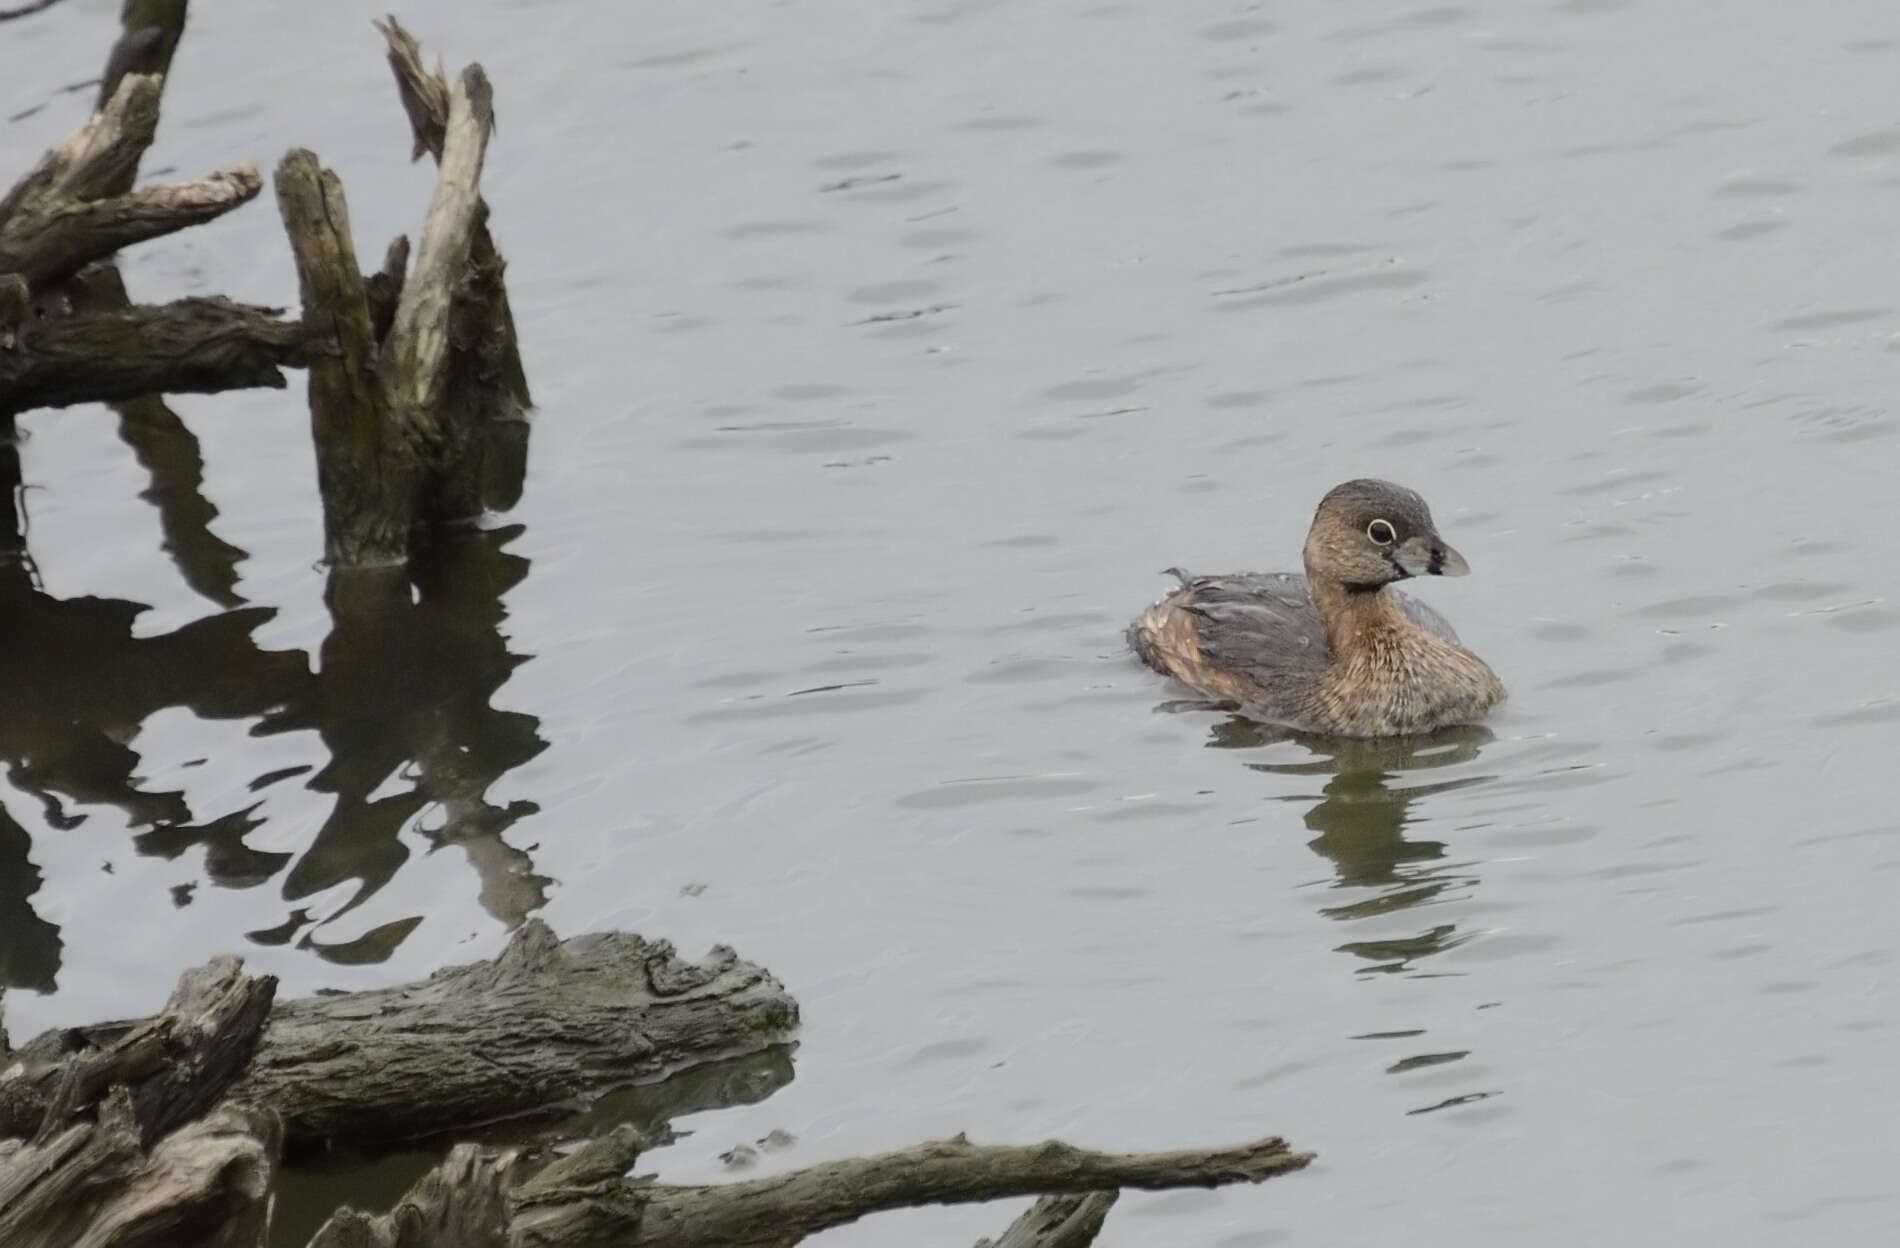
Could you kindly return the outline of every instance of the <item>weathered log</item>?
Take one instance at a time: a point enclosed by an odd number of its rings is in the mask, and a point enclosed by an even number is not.
[[[1230,1149],[1106,1155],[1054,1141],[1028,1147],[976,1146],[959,1136],[873,1157],[827,1163],[769,1179],[706,1187],[643,1186],[639,1244],[653,1248],[722,1244],[737,1248],[777,1248],[828,1228],[849,1223],[870,1213],[923,1204],[970,1202],[1033,1194],[1087,1193],[1107,1188],[1133,1187],[1152,1190],[1261,1181],[1308,1166],[1313,1154],[1295,1153],[1281,1137],[1269,1137]]]
[[[502,441],[495,463],[525,462],[525,453],[506,454],[506,439],[488,439],[484,431],[504,413],[517,422],[525,403],[525,384],[497,392],[489,362],[496,340],[512,342],[498,260],[485,269],[476,264],[474,240],[487,237],[479,177],[492,124],[491,90],[479,66],[468,67],[450,94],[443,160],[413,271],[405,238],[391,244],[382,272],[365,281],[359,268],[340,182],[308,152],[292,151],[278,168],[277,197],[297,261],[305,320],[313,340],[335,338],[337,355],[313,359],[309,392],[324,504],[327,558],[341,567],[401,564],[408,556],[415,527],[479,515],[489,441]],[[491,491],[511,503],[520,483]]]
[[[1011,1224],[1000,1239],[983,1238],[974,1248],[1089,1248],[1119,1196],[1117,1189],[1091,1193],[1042,1197]]]
[[[234,303],[222,298],[189,298],[162,305],[137,305],[125,310],[49,319],[22,326],[12,349],[0,349],[0,411],[12,412],[98,401],[111,402],[152,393],[208,393],[243,387],[283,388],[286,383],[279,366],[296,366],[306,359],[304,328],[280,319],[276,310]]]
[[[645,1248],[640,1232],[644,1208],[644,1180],[628,1180],[626,1176],[651,1141],[627,1125],[593,1139],[534,1175],[508,1195],[508,1227],[511,1248],[619,1242]]]
[[[251,1060],[275,991],[274,978],[246,975],[236,959],[226,957],[184,974],[162,1014],[125,1032],[109,1046],[70,1055],[62,1064],[36,1065],[29,1055],[9,1054],[12,1066],[0,1080],[0,1100],[11,1115],[27,1108],[34,1093],[48,1093],[38,1132],[30,1141],[0,1140],[0,1242],[12,1247],[84,1244],[104,1248],[157,1248],[161,1245],[252,1246],[261,1242],[281,1136],[277,1119],[270,1111],[217,1104]]]
[[[121,1087],[108,1095],[95,1121],[76,1124],[45,1143],[0,1142],[0,1242],[11,1248],[252,1248],[262,1243],[279,1143],[275,1116],[262,1110],[226,1104],[159,1141],[148,1153],[142,1150],[130,1096]]]
[[[143,325],[144,309],[52,330],[74,314],[69,278],[124,246],[213,218],[255,197],[262,184],[246,164],[188,183],[132,190],[140,159],[155,134],[164,79],[184,26],[187,0],[126,0],[94,116],[0,198],[0,275],[25,279],[26,307],[15,283],[0,283],[0,414],[94,400],[126,402],[147,394],[284,384],[278,364],[308,365],[328,558],[337,567],[403,564],[425,527],[461,521],[517,502],[525,475],[528,395],[499,256],[489,232],[478,180],[493,119],[490,86],[478,65],[466,69],[454,87],[421,67],[419,47],[393,19],[380,23],[420,152],[433,151],[441,167],[412,277],[405,241],[391,247],[383,271],[366,281],[358,266],[341,186],[308,152],[292,151],[277,171],[280,207],[297,262],[305,308],[298,338],[245,332],[216,342],[170,341],[158,362],[147,358],[143,338],[176,330],[178,304],[156,325]],[[153,423],[173,445],[183,427],[169,412],[153,411]],[[216,572],[201,579],[219,601],[231,598],[231,576]],[[180,524],[180,533],[201,534],[202,515]],[[230,551],[212,548],[217,565]]]
[[[144,188],[105,199],[63,199],[26,208],[0,224],[0,272],[20,273],[36,288],[58,280],[124,247],[212,220],[253,199],[261,188],[261,179],[250,163],[240,163],[193,181]]]
[[[696,965],[679,958],[669,944],[622,933],[598,933],[559,942],[543,923],[534,920],[520,927],[497,960],[447,969],[415,986],[292,1001],[274,1018],[257,1062],[236,1093],[282,1112],[292,1142],[342,1138],[394,1140],[427,1136],[476,1123],[574,1106],[608,1089],[655,1077],[683,1066],[760,1050],[785,1042],[797,1022],[797,1006],[774,977],[720,945]]]
[[[221,957],[184,974],[161,1015],[123,1028],[109,1040],[91,1045],[75,1043],[70,1032],[51,1032],[26,1047],[0,1081],[0,1135],[20,1135],[33,1130],[35,1144],[50,1141],[115,1085],[128,1087],[140,1150],[199,1115],[224,1096],[251,1061],[273,1001],[276,979],[246,974],[237,958]]]
[[[526,1179],[510,1181],[519,1159],[510,1151],[459,1150],[413,1189],[385,1220],[343,1212],[313,1241],[312,1248],[394,1248],[448,1241],[401,1238],[400,1226],[438,1219],[456,1204],[457,1185],[468,1184],[471,1206],[493,1209],[497,1189],[504,1197],[506,1224],[462,1222],[463,1243],[524,1248],[560,1248],[609,1243],[634,1248],[786,1248],[815,1233],[881,1211],[924,1204],[969,1202],[1040,1193],[1062,1193],[1019,1219],[996,1248],[1080,1248],[1092,1240],[1121,1186],[1161,1189],[1261,1181],[1302,1168],[1312,1160],[1275,1136],[1233,1149],[1118,1155],[1087,1151],[1054,1141],[1027,1147],[978,1147],[959,1137],[869,1158],[828,1163],[768,1179],[712,1186],[679,1187],[625,1177],[647,1144],[637,1131],[621,1126]]]
[[[520,1156],[513,1150],[497,1152],[470,1145],[457,1145],[446,1160],[418,1181],[386,1215],[374,1216],[351,1209],[339,1210],[311,1239],[307,1248],[508,1248],[506,1190],[519,1179]]]
[[[414,985],[283,1001],[273,1010],[251,1069],[231,1090],[236,1100],[268,1106],[282,1116],[290,1147],[336,1140],[399,1142],[521,1115],[571,1111],[601,1093],[688,1066],[784,1044],[797,1022],[797,1006],[770,974],[720,946],[697,965],[678,958],[670,945],[620,933],[591,934],[560,943],[539,920],[523,924],[497,959],[450,968]],[[76,1049],[112,1047],[148,1024],[112,1023],[46,1034],[14,1054],[20,1073],[0,1078],[0,1136],[34,1130]]]

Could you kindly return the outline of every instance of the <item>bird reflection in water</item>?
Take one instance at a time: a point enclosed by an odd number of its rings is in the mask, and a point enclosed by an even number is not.
[[[1407,839],[1406,828],[1417,819],[1410,809],[1420,800],[1485,782],[1486,776],[1463,775],[1434,782],[1423,777],[1436,770],[1472,762],[1495,736],[1482,726],[1448,728],[1426,736],[1359,740],[1297,735],[1234,717],[1212,728],[1211,748],[1254,750],[1289,742],[1308,750],[1310,757],[1289,762],[1249,761],[1249,769],[1274,775],[1326,777],[1321,794],[1286,795],[1282,800],[1311,804],[1304,816],[1305,825],[1317,834],[1308,846],[1335,866],[1333,887],[1356,895],[1320,908],[1323,916],[1344,921],[1362,920],[1445,902],[1466,894],[1479,881],[1472,866],[1449,858],[1446,843],[1428,839]],[[1414,936],[1349,942],[1337,948],[1362,960],[1361,971],[1418,974],[1417,962],[1463,942],[1454,922],[1429,925]]]
[[[505,550],[522,529],[466,530],[445,538],[427,559],[405,573],[353,573],[333,578],[327,598],[333,625],[318,654],[262,648],[253,635],[276,611],[242,604],[236,572],[245,554],[209,532],[218,511],[203,496],[197,440],[157,399],[121,405],[121,433],[150,474],[165,548],[188,587],[220,609],[166,633],[139,633],[140,603],[104,597],[57,598],[46,592],[33,561],[18,442],[10,421],[0,417],[0,764],[11,792],[38,808],[33,819],[0,801],[0,985],[53,991],[63,946],[58,931],[31,904],[42,883],[31,856],[33,836],[68,833],[101,807],[120,811],[139,853],[173,860],[202,846],[205,875],[220,888],[248,889],[281,877],[284,899],[291,903],[354,884],[341,904],[294,908],[280,925],[249,934],[259,944],[292,942],[340,964],[382,961],[422,919],[417,915],[387,923],[348,941],[323,942],[314,930],[362,904],[389,882],[410,855],[404,836],[462,848],[479,877],[481,905],[510,927],[544,904],[548,882],[502,834],[535,807],[524,800],[496,806],[485,795],[499,777],[546,749],[533,716],[495,709],[489,701],[525,657],[511,653],[501,632],[504,594],[526,577],[528,561]],[[141,774],[138,737],[151,715],[179,707],[200,718],[251,720],[251,736],[313,731],[325,747],[321,759],[257,776],[240,806],[205,816],[181,792],[152,786]],[[263,822],[264,791],[297,776],[334,800],[314,840],[299,850],[262,850],[246,841]],[[190,887],[172,892],[174,904],[189,904]]]

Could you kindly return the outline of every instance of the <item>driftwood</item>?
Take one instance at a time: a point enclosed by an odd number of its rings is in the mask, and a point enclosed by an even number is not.
[[[187,300],[160,306],[83,307],[74,285],[75,275],[130,245],[214,219],[256,197],[262,182],[253,166],[241,162],[193,181],[132,190],[139,163],[157,131],[164,73],[183,27],[185,0],[127,0],[122,36],[109,59],[97,112],[61,144],[51,150],[0,200],[0,417],[37,407],[58,407],[93,401],[121,401],[160,392],[203,392],[286,384],[278,366],[302,364],[302,326],[280,320],[276,311],[217,300]]]
[[[63,199],[21,210],[0,226],[0,271],[20,274],[32,285],[45,285],[75,273],[84,266],[121,248],[217,218],[255,197],[262,186],[258,173],[246,162],[190,182],[149,187],[107,199],[91,200]],[[140,77],[127,80],[126,91],[154,80]]]
[[[513,1111],[530,1095],[524,1072],[539,1072],[542,1106],[582,1084],[594,1087],[694,1059],[707,1043],[733,1040],[676,1020],[730,1008],[735,997],[770,998],[744,1021],[776,1039],[796,1016],[771,978],[753,968],[736,993],[729,982],[739,966],[719,951],[700,968],[680,963],[666,946],[615,934],[556,943],[542,928],[517,939],[496,963],[451,969],[410,988],[295,1002],[271,1012],[274,981],[245,974],[232,957],[187,974],[160,1017],[50,1034],[14,1053],[1,1046],[0,1244],[124,1248],[259,1245],[271,1181],[286,1139],[283,1119],[387,1140],[379,1131],[442,1126],[443,1111],[417,1112],[439,1080],[454,1085],[454,1118]],[[1009,1229],[998,1248],[1077,1248],[1090,1242],[1120,1187],[1156,1189],[1262,1182],[1311,1162],[1276,1136],[1228,1149],[1109,1155],[1053,1141],[1026,1147],[976,1146],[961,1136],[867,1158],[829,1162],[770,1178],[707,1186],[675,1186],[627,1176],[644,1151],[672,1136],[620,1126],[551,1162],[535,1150],[458,1145],[386,1215],[339,1210],[310,1241],[313,1248],[562,1248],[611,1243],[632,1248],[786,1248],[817,1232],[897,1207],[1047,1195]],[[626,1059],[610,1067],[584,1038],[608,1018],[613,1031],[637,1035]],[[629,1028],[625,994],[639,998],[640,1028]],[[478,1091],[484,1077],[504,1088],[499,1100]],[[408,1107],[372,1115],[370,1099]]]
[[[409,557],[418,528],[464,520],[517,501],[525,468],[526,413],[530,402],[502,277],[503,264],[489,233],[479,180],[493,123],[492,89],[479,65],[468,66],[452,85],[423,69],[416,41],[392,18],[380,22],[404,107],[414,130],[416,156],[431,152],[439,162],[437,183],[410,274],[406,237],[390,245],[381,273],[363,278],[341,181],[309,151],[294,150],[280,163],[275,180],[279,206],[297,263],[306,330],[327,347],[311,361],[309,395],[324,503],[327,555],[342,566],[400,563]]]
[[[0,198],[0,435],[15,412],[95,401],[130,403],[146,395],[285,385],[280,366],[307,366],[329,561],[340,567],[403,564],[433,528],[515,505],[525,476],[529,395],[498,253],[478,183],[493,122],[491,89],[479,65],[467,67],[452,85],[423,67],[420,48],[393,18],[378,22],[415,140],[414,155],[432,154],[440,165],[411,275],[405,238],[391,245],[382,271],[366,280],[358,267],[341,185],[309,152],[292,151],[279,166],[275,185],[304,295],[301,318],[285,323],[271,310],[212,300],[81,309],[67,288],[75,275],[133,244],[213,219],[256,197],[262,180],[243,162],[190,182],[133,189],[139,162],[156,131],[163,81],[184,26],[187,0],[127,0],[93,117]],[[145,412],[170,445],[184,428],[171,413]],[[143,431],[137,414],[122,413],[130,441]],[[213,597],[230,592],[206,576]]]
[[[682,1187],[625,1177],[646,1144],[637,1132],[623,1126],[524,1180],[519,1154],[463,1147],[423,1180],[388,1214],[378,1218],[343,1210],[313,1239],[311,1248],[420,1248],[454,1244],[544,1248],[611,1243],[636,1248],[784,1248],[818,1232],[881,1211],[926,1204],[982,1201],[1038,1193],[1076,1193],[1080,1197],[1042,1202],[1005,1234],[1004,1248],[1072,1248],[1089,1243],[1114,1197],[1103,1188],[1134,1187],[1156,1189],[1258,1182],[1302,1168],[1312,1161],[1276,1137],[1229,1149],[1122,1155],[1081,1150],[1055,1141],[1029,1147],[977,1146],[960,1137],[872,1157],[829,1163],[753,1182]],[[448,1228],[454,1218],[453,1235],[412,1233],[407,1228]],[[1057,1236],[1045,1232],[1058,1211]]]
[[[221,958],[184,976],[162,1015],[127,1032],[116,1044],[68,1064],[31,1140],[0,1139],[0,1242],[12,1248],[85,1244],[111,1248],[154,1248],[169,1244],[254,1245],[261,1241],[280,1142],[274,1113],[218,1103],[246,1065],[257,1042],[275,989],[274,979],[245,975],[236,959]]]
[[[436,1135],[525,1114],[569,1112],[605,1091],[695,1065],[784,1044],[797,1022],[797,1006],[770,974],[720,946],[698,964],[680,959],[669,945],[622,933],[588,934],[560,943],[540,921],[529,921],[495,960],[445,969],[417,985],[283,1001],[273,1010],[249,1073],[230,1090],[235,1100],[269,1107],[282,1117],[287,1145],[293,1149],[337,1140],[388,1143]],[[88,1091],[102,1085],[98,1075],[74,1076],[149,1033],[155,1022],[102,1024],[44,1034],[12,1055],[19,1071],[0,1079],[0,1137],[36,1130],[66,1083],[82,1077]]]
[[[277,319],[275,310],[238,304],[222,298],[189,298],[162,305],[133,307],[30,323],[18,330],[15,350],[0,349],[0,395],[17,410],[33,407],[60,407],[85,402],[127,400],[156,392],[214,392],[242,386],[282,388],[287,384],[279,366],[302,363],[304,335],[300,327]]]
[[[524,473],[528,431],[525,415],[532,404],[503,277],[505,265],[488,228],[486,204],[476,201],[462,285],[455,308],[453,335],[456,346],[445,399],[450,410],[464,414],[457,428],[480,443],[478,454],[464,454],[441,485],[438,507],[452,515],[479,505],[504,511],[518,502]],[[376,23],[388,46],[388,58],[414,138],[412,160],[427,153],[442,161],[452,98],[442,74],[424,69],[421,51],[414,38],[391,17]],[[492,103],[486,108],[489,128],[493,127]]]

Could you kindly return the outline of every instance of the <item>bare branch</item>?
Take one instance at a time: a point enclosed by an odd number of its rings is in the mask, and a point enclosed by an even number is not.
[[[1034,1194],[1072,1194],[1127,1187],[1158,1189],[1261,1181],[1306,1167],[1313,1154],[1293,1152],[1283,1139],[1271,1136],[1236,1148],[1135,1154],[1104,1154],[1053,1141],[1029,1147],[979,1147],[961,1136],[873,1157],[834,1162],[763,1180],[708,1187],[651,1186],[640,1223],[642,1248],[677,1248],[716,1243],[737,1248],[779,1248],[822,1230],[851,1222],[869,1213],[922,1204],[979,1201]]]
[[[114,196],[129,188],[141,157],[155,135],[163,80],[155,76],[134,75],[126,77],[105,107],[93,115],[87,123],[52,150],[0,200],[0,226],[6,226],[21,210],[38,207],[42,212],[67,201]]]
[[[149,187],[111,198],[28,205],[0,226],[0,272],[19,272],[37,287],[62,278],[126,246],[215,219],[257,196],[262,184],[256,169],[246,161],[194,181]]]

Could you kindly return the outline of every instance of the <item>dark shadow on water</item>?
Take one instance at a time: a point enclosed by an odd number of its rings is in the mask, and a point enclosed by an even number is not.
[[[277,879],[291,904],[341,885],[354,887],[338,904],[292,908],[284,922],[251,934],[259,944],[297,944],[334,963],[355,964],[385,960],[424,916],[402,917],[346,941],[324,942],[314,928],[360,905],[390,881],[410,855],[403,838],[423,837],[430,849],[458,847],[477,873],[482,907],[510,927],[544,904],[549,882],[503,834],[536,808],[531,802],[491,803],[486,794],[499,778],[547,748],[533,716],[496,709],[489,702],[525,657],[511,652],[503,635],[504,595],[526,578],[529,562],[506,551],[520,527],[456,532],[407,574],[360,573],[333,578],[328,598],[333,626],[317,655],[260,647],[253,633],[276,612],[256,606],[216,612],[162,634],[138,635],[142,603],[103,597],[56,598],[44,590],[29,552],[30,527],[19,452],[9,421],[0,420],[0,766],[14,791],[38,806],[39,835],[72,833],[99,807],[121,811],[140,854],[171,859],[202,849],[205,876],[220,888],[247,889]],[[261,796],[228,811],[194,812],[184,791],[145,779],[136,738],[151,715],[177,707],[205,719],[252,720],[251,735],[314,730],[324,747],[316,760],[256,776],[252,791],[304,774],[306,787],[334,798],[311,843],[294,850],[259,850],[247,840],[263,823]],[[210,534],[216,509],[202,497],[198,444],[161,403],[140,401],[121,410],[122,431],[150,472],[167,550],[192,590],[222,605],[234,604],[241,551]],[[59,966],[60,934],[31,908],[40,884],[22,811],[0,811],[0,985],[52,990]],[[192,888],[173,893],[172,904],[190,904]]]
[[[41,919],[31,906],[30,898],[40,888],[41,875],[27,858],[32,845],[28,834],[4,809],[0,809],[0,988],[17,987],[43,992],[55,991],[62,946],[58,927]]]
[[[1308,804],[1303,821],[1316,835],[1308,846],[1334,865],[1334,888],[1352,895],[1320,907],[1320,914],[1343,922],[1387,915],[1464,895],[1479,881],[1471,866],[1450,858],[1444,842],[1406,837],[1415,802],[1484,782],[1490,777],[1469,775],[1433,782],[1425,777],[1437,769],[1473,762],[1495,735],[1481,726],[1453,728],[1422,737],[1364,740],[1312,737],[1233,718],[1213,727],[1209,747],[1250,751],[1290,742],[1309,752],[1309,758],[1286,762],[1247,762],[1249,769],[1278,776],[1325,777],[1320,794],[1288,795],[1281,800]],[[1361,960],[1360,971],[1414,974],[1419,961],[1463,942],[1454,923],[1429,924],[1414,937],[1349,942],[1337,948]]]
[[[408,575],[396,570],[355,572],[332,579],[328,599],[334,627],[321,647],[314,696],[262,724],[260,733],[316,729],[330,758],[306,787],[336,796],[330,814],[282,884],[291,903],[351,882],[356,892],[331,918],[358,906],[391,880],[410,855],[399,834],[420,830],[432,848],[459,847],[479,876],[483,909],[512,928],[545,903],[548,880],[534,872],[526,853],[507,844],[502,834],[538,807],[524,800],[497,807],[485,795],[498,778],[546,749],[535,716],[493,708],[490,700],[525,657],[511,653],[499,630],[505,617],[502,596],[526,577],[529,561],[504,550],[521,528],[456,533]],[[385,925],[345,944],[325,944],[306,931],[297,943],[334,962],[382,961],[421,919],[416,916]]]
[[[202,492],[204,463],[198,439],[161,398],[150,396],[114,405],[120,419],[120,435],[150,476],[150,484],[141,496],[158,510],[164,548],[192,590],[222,607],[233,607],[245,601],[236,591],[239,564],[249,553],[216,537],[209,525],[220,513]]]
[[[791,1082],[794,1074],[791,1047],[778,1047],[762,1053],[688,1069],[656,1083],[637,1085],[609,1094],[582,1111],[542,1119],[501,1124],[483,1131],[458,1133],[454,1142],[473,1141],[499,1146],[532,1146],[601,1135],[624,1122],[656,1141],[671,1139],[674,1120],[694,1113],[758,1103]],[[446,1155],[449,1142],[436,1146],[411,1147],[374,1156],[342,1149],[297,1159],[279,1173],[269,1248],[302,1248],[332,1212],[344,1204],[373,1213],[386,1211],[418,1179]]]

